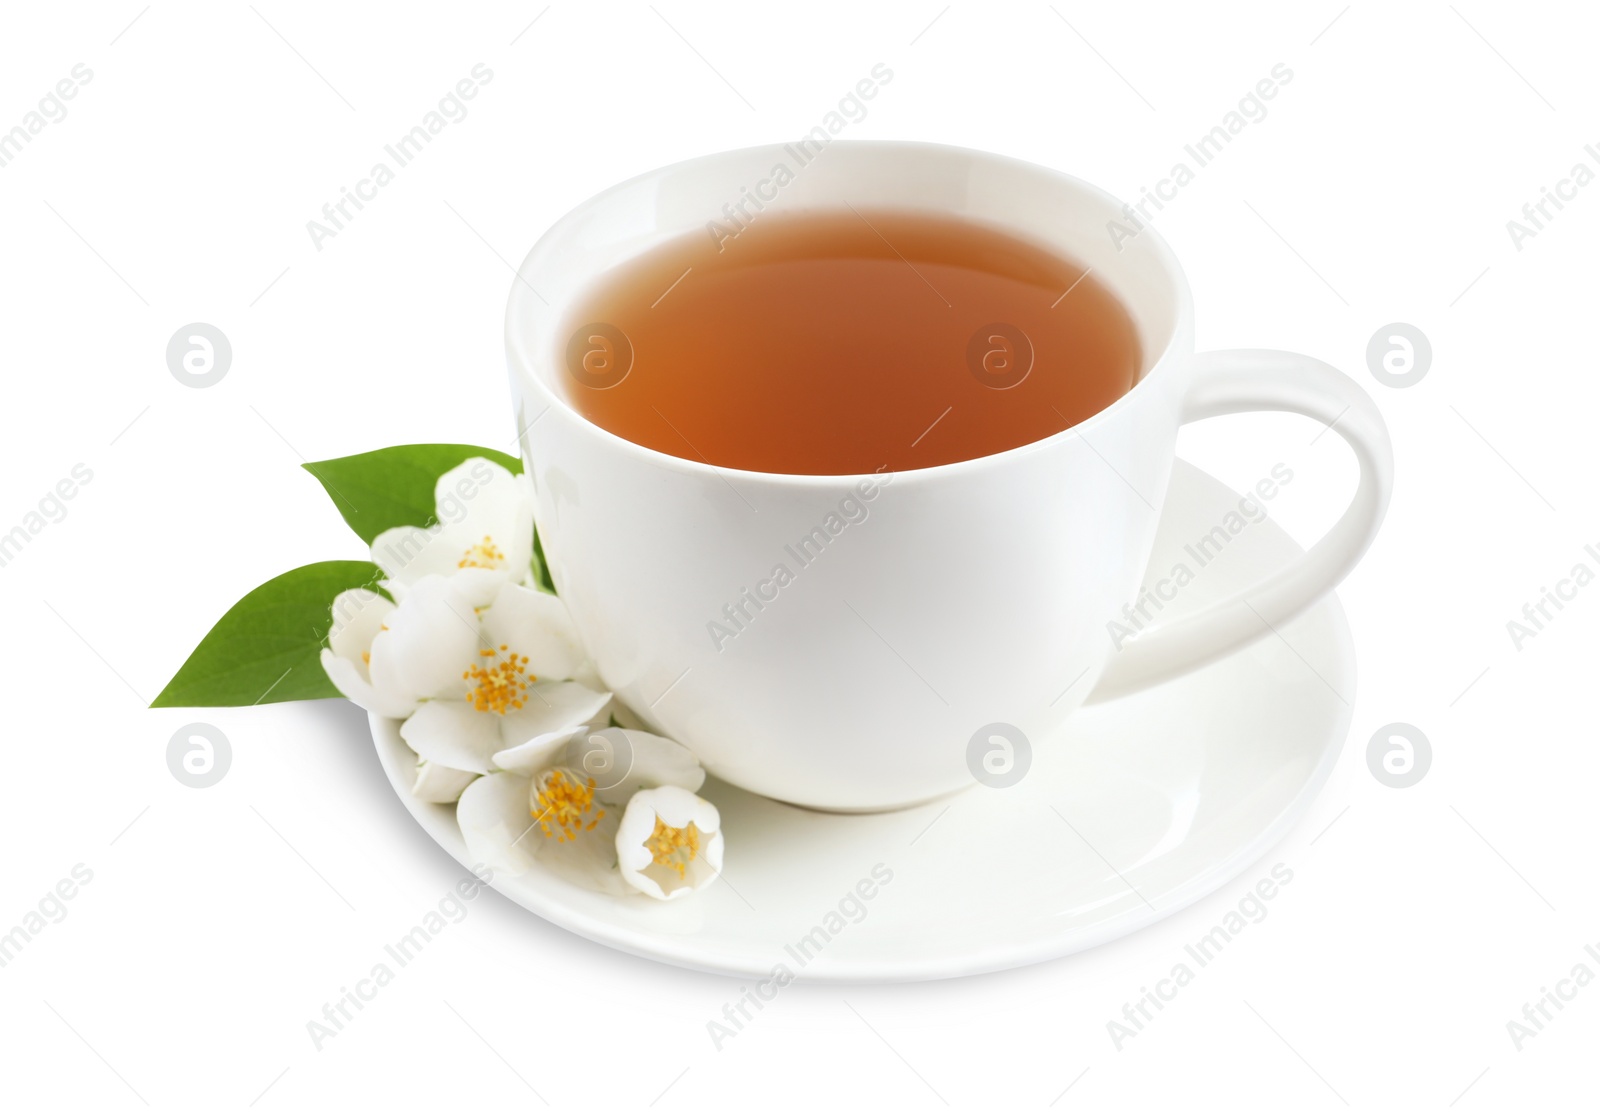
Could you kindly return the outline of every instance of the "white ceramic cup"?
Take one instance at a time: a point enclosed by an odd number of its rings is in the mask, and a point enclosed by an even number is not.
[[[794,147],[761,147],[702,157],[651,172],[604,191],[560,219],[528,254],[512,287],[505,326],[523,458],[536,490],[536,522],[551,572],[607,685],[656,730],[689,746],[714,776],[766,796],[828,810],[876,810],[915,804],[982,781],[1003,785],[1081,704],[1163,681],[1227,654],[1292,618],[1337,584],[1372,542],[1392,490],[1392,448],[1377,408],[1352,380],[1310,356],[1255,350],[1195,353],[1191,295],[1176,258],[1151,228],[1115,245],[1107,224],[1123,220],[1121,203],[1093,186],[1054,171],[986,153],[924,144],[834,141],[803,166]],[[622,262],[725,217],[724,205],[755,193],[754,221],[777,209],[921,209],[994,226],[1083,262],[1130,310],[1145,354],[1137,384],[1102,412],[1055,436],[983,458],[886,475],[814,476],[737,471],[665,454],[620,438],[580,416],[563,395],[571,308]],[[1153,623],[1119,645],[1112,625],[1139,595],[1173,464],[1177,428],[1186,421],[1250,410],[1291,410],[1326,423],[1356,451],[1361,479],[1351,507],[1303,557],[1250,590],[1182,620]]]

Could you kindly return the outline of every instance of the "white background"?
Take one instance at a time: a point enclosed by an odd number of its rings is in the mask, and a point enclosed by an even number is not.
[[[1505,626],[1600,541],[1593,475],[1596,183],[1517,251],[1505,226],[1600,141],[1591,20],[1577,5],[1313,4],[842,4],[478,5],[455,9],[133,3],[9,6],[0,21],[0,131],[14,125],[80,61],[94,78],[0,174],[0,355],[4,362],[0,533],[81,462],[94,478],[0,575],[6,707],[0,931],[11,928],[80,861],[94,879],[0,976],[1,1101],[15,1107],[306,1108],[499,1101],[572,1107],[738,1105],[1168,1107],[1202,1097],[1237,1108],[1496,1108],[1593,1102],[1600,988],[1589,987],[1519,1052],[1505,1026],[1598,943],[1595,675],[1600,586],[1590,586],[1520,651]],[[1332,781],[1300,828],[1223,892],[1133,937],[1084,955],[1006,974],[901,988],[793,988],[719,1052],[705,1031],[739,983],[660,966],[566,935],[496,896],[482,898],[337,1038],[315,1051],[304,1026],[443,896],[461,873],[413,824],[382,779],[359,711],[334,702],[199,712],[232,740],[234,767],[213,789],[183,788],[165,766],[167,738],[198,713],[143,709],[207,628],[244,590],[298,563],[364,554],[300,462],[429,439],[512,447],[500,323],[513,262],[570,206],[624,177],[703,152],[798,137],[879,61],[896,75],[849,135],[948,142],[1022,156],[1136,198],[1280,61],[1294,80],[1156,221],[1189,269],[1203,347],[1290,347],[1341,365],[1371,390],[1393,430],[1399,479],[1384,535],[1340,591],[1360,653],[1352,734]],[[1182,454],[1238,486],[1284,460],[1297,474],[1272,513],[1305,544],[1333,520],[1355,483],[1346,447],[1300,419],[1250,416],[1185,431]],[[1145,1032],[1117,1050],[1105,1026],[1281,860],[1296,880]],[[460,120],[319,253],[304,228],[479,61],[495,75]],[[168,337],[193,320],[214,323],[232,339],[233,369],[210,390],[180,386],[163,361]],[[1384,788],[1366,768],[1367,738],[1392,720],[1414,723],[1433,743],[1433,767],[1415,788]],[[1409,390],[1380,385],[1364,367],[1368,338],[1395,320],[1420,326],[1433,342],[1432,370]]]

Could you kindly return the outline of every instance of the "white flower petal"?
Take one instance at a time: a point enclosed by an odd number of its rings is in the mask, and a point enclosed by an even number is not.
[[[429,802],[446,804],[456,802],[464,790],[478,776],[473,773],[447,767],[431,761],[421,761],[418,766],[416,780],[412,789],[414,797]]]
[[[473,568],[454,569],[450,574],[453,588],[474,608],[485,608],[492,604],[502,586],[510,582],[513,577],[509,571],[501,569]]]
[[[429,574],[449,575],[470,566],[499,570],[505,579],[525,580],[532,550],[532,483],[483,458],[475,456],[447,472],[435,482],[435,521],[426,527],[404,526],[384,531],[373,540],[373,558],[392,578],[412,582]]]
[[[467,570],[463,562],[483,562],[488,555],[476,549],[487,540],[502,558],[479,571],[497,570],[500,580],[522,581],[527,578],[532,549],[533,493],[531,482],[484,458],[474,456],[444,474],[435,483],[435,521],[426,527],[400,526],[381,532],[372,543],[372,558],[392,580],[413,583],[427,575],[451,575]]]
[[[367,675],[364,657],[387,618],[395,610],[395,604],[374,591],[358,588],[339,593],[333,601],[331,609],[333,620],[329,635],[329,646],[335,654],[356,664],[363,676]]]
[[[629,802],[616,836],[618,868],[623,881],[639,891],[661,900],[673,900],[709,885],[721,873],[723,849],[720,815],[713,804],[675,785],[639,791]],[[698,849],[683,864],[682,874],[671,864],[658,861],[646,842],[654,835],[657,819],[667,826],[684,830],[692,823],[698,832]]]
[[[613,717],[612,711],[618,705],[615,696],[611,695],[609,699],[593,714],[585,720],[585,724],[595,730],[604,729],[611,726]],[[584,684],[585,687],[596,688],[604,686],[591,684]]]
[[[631,730],[648,731],[648,725],[629,707],[618,698],[614,696],[613,701],[609,708],[610,715],[615,718],[619,726]]]
[[[630,766],[617,783],[619,792],[626,798],[637,791],[671,785],[692,794],[701,788],[705,779],[705,772],[692,752],[677,742],[648,732],[617,728],[626,740]]]
[[[472,605],[450,578],[430,576],[414,583],[386,621],[387,628],[373,638],[369,671],[374,686],[386,693],[416,699],[455,696],[465,693],[464,671],[478,659],[479,623]]]
[[[533,776],[551,767],[572,738],[588,728],[581,726],[538,735],[517,746],[497,752],[492,757],[493,765],[502,770]]]
[[[549,805],[541,800],[540,793],[548,790],[553,779],[558,776],[567,779],[569,785],[586,784],[588,778],[573,769],[557,768],[546,770],[534,780],[530,809],[538,829],[528,840],[540,839],[542,844],[538,852],[541,869],[589,889],[625,896],[631,891],[616,869],[616,835],[620,814],[593,795],[582,814],[564,826],[550,812]]]
[[[534,492],[530,476],[514,473],[485,458],[471,458],[441,477],[435,487],[436,512],[458,546],[457,560],[486,539],[504,556],[500,566],[514,582],[523,583],[529,578],[534,528],[533,512]]]
[[[456,572],[466,546],[458,537],[448,535],[441,527],[423,527],[404,525],[385,530],[374,538],[371,548],[372,559],[390,579],[404,583],[413,583],[428,575],[448,575]]]
[[[547,845],[539,851],[541,869],[583,888],[620,897],[631,896],[634,891],[622,878],[617,867],[614,840],[617,820],[610,813],[593,832],[584,832],[575,842],[556,844],[553,839],[545,840]],[[536,833],[528,838],[541,837]]]
[[[517,875],[526,872],[531,866],[543,839],[530,813],[531,780],[525,776],[501,772],[478,778],[465,788],[457,805],[457,820],[468,848],[470,859],[487,865],[498,874]]]
[[[400,538],[391,538],[390,534],[425,535],[428,531],[408,526],[386,531],[374,540],[373,553],[378,554],[381,546],[392,560],[407,552],[418,552],[417,556],[396,567],[384,567],[385,572],[392,578],[384,581],[397,601],[403,599],[406,590],[413,584],[429,576],[449,577],[454,587],[472,607],[486,607],[492,602],[501,585],[514,579],[510,570],[458,566],[461,555],[466,546],[452,542],[436,541],[423,551],[415,550],[413,542]]]
[[[591,688],[602,689],[607,687],[593,662],[586,658],[573,672],[570,678]]]
[[[518,654],[529,657],[528,670],[541,679],[569,679],[579,671],[586,659],[575,628],[565,605],[557,596],[508,582],[501,588],[488,612],[483,617],[484,631],[495,645],[507,644]]]
[[[453,769],[483,774],[491,771],[491,756],[502,747],[498,714],[491,712],[481,712],[460,701],[435,700],[422,704],[401,727],[401,737],[423,759]]]
[[[610,693],[597,692],[571,681],[539,681],[526,690],[524,706],[501,717],[500,734],[503,740],[502,749],[514,747],[529,739],[577,727],[597,713],[610,699]]]
[[[503,551],[524,505],[532,507],[532,485],[518,484],[519,477],[500,465],[483,457],[472,457],[446,472],[436,481],[435,498],[437,519],[445,528],[469,536],[475,541],[487,533]]]
[[[343,696],[369,712],[389,718],[406,718],[416,707],[416,702],[392,697],[374,687],[358,664],[336,654],[325,647],[319,655],[322,665],[330,680]]]
[[[496,537],[507,558],[507,566],[515,581],[521,583],[530,581],[535,526],[533,513],[535,497],[531,477],[524,473],[513,476],[516,497],[515,512],[504,539]]]
[[[705,773],[692,753],[678,743],[650,733],[615,727],[596,728],[586,724],[583,728],[566,734],[567,742],[545,762],[570,768],[595,781],[596,794],[610,809],[619,810],[637,791],[669,785],[694,792],[704,784]]]

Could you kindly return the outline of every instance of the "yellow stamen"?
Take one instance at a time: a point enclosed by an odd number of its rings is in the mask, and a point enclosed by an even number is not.
[[[498,569],[504,567],[506,558],[504,553],[496,546],[489,535],[485,535],[481,542],[467,549],[458,564],[458,568],[477,568]]]
[[[549,772],[533,796],[530,813],[539,824],[545,837],[568,842],[575,841],[579,832],[593,830],[606,811],[595,807],[595,781],[591,777],[581,784],[564,770],[556,769]]]
[[[700,833],[693,821],[683,828],[668,826],[658,815],[653,834],[645,841],[644,846],[651,851],[654,864],[671,867],[680,878],[684,877],[688,865],[698,857]]]
[[[476,685],[467,695],[466,699],[476,710],[503,714],[524,707],[526,690],[537,677],[525,671],[529,657],[511,653],[496,664],[487,667],[476,662],[461,675]],[[509,646],[501,645],[498,651],[488,649],[480,650],[480,657],[490,657],[506,654]]]

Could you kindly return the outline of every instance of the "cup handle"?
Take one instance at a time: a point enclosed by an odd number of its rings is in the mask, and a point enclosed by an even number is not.
[[[1297,560],[1256,585],[1189,616],[1153,626],[1128,639],[1114,656],[1087,702],[1112,699],[1199,668],[1263,636],[1304,611],[1343,579],[1372,542],[1387,509],[1393,485],[1393,453],[1388,433],[1377,406],[1355,381],[1328,365],[1307,355],[1271,350],[1240,349],[1197,354],[1195,377],[1183,403],[1182,422],[1251,411],[1288,411],[1323,421],[1354,449],[1360,468],[1359,485],[1351,504],[1330,531]]]

